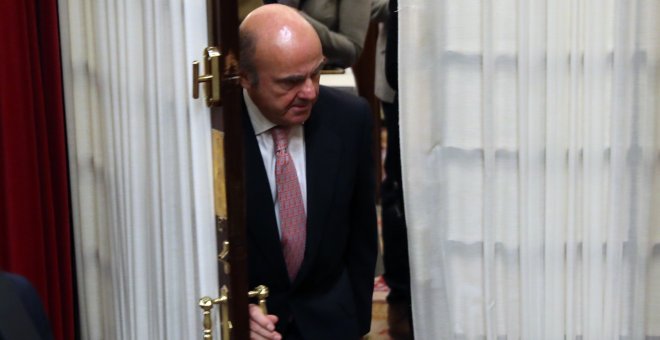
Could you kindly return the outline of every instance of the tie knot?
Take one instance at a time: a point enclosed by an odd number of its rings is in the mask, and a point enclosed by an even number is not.
[[[277,126],[273,128],[272,127],[271,132],[275,146],[275,151],[278,152],[282,151],[286,151],[289,142],[288,137],[289,129],[279,126]]]

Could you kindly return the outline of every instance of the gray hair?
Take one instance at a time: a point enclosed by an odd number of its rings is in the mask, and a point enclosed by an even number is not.
[[[239,32],[239,67],[241,72],[245,73],[252,86],[258,85],[259,81],[255,60],[257,36],[248,29],[241,29]]]

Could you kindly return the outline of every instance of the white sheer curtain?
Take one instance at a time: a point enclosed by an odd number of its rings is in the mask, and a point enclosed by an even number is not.
[[[189,66],[206,45],[206,9],[204,0],[119,1],[61,0],[59,6],[74,224],[78,290],[82,339],[201,339],[201,313],[196,301],[203,295],[217,296],[214,225],[213,220],[209,113],[202,101],[191,101]]]
[[[415,336],[421,339],[660,339],[660,0],[508,0],[498,1],[452,0],[399,0],[400,86],[403,171],[412,269]]]

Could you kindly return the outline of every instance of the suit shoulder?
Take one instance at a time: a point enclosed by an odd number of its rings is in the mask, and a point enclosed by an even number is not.
[[[320,86],[319,97],[316,106],[317,106],[325,111],[331,111],[333,116],[340,117],[351,120],[358,119],[368,119],[370,116],[370,107],[367,101],[363,98],[343,90],[324,86]]]
[[[11,284],[14,289],[22,296],[37,295],[36,291],[32,285],[25,277],[16,274],[5,272],[0,273],[0,278]]]

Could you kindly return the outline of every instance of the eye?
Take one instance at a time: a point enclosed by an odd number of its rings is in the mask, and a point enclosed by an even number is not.
[[[278,80],[277,83],[284,89],[291,89],[305,82],[305,78],[301,76],[292,76],[294,77],[289,77]]]
[[[294,88],[297,85],[297,81],[293,80],[285,80],[279,83],[282,89],[286,90],[290,90]]]

